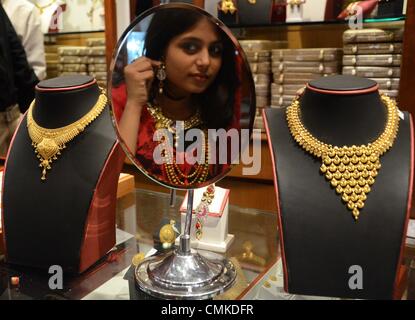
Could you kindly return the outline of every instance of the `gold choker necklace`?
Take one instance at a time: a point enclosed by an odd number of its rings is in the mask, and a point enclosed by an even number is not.
[[[147,109],[154,120],[156,129],[161,129],[165,128],[169,130],[169,132],[174,133],[176,128],[175,129],[176,120],[169,119],[163,114],[161,108],[158,106],[147,103]],[[177,120],[178,123],[180,121],[184,123],[184,131],[198,126],[202,123],[201,119],[201,115],[199,109],[198,109],[195,114],[190,117],[189,119],[185,120]]]
[[[313,155],[322,159],[322,164],[320,170],[330,182],[342,199],[346,204],[348,209],[352,211],[355,220],[357,220],[368,194],[371,190],[370,186],[374,184],[376,177],[381,166],[379,158],[392,146],[397,135],[399,123],[398,109],[395,102],[387,96],[382,95],[381,98],[387,109],[387,120],[384,132],[373,142],[366,145],[356,146],[346,146],[340,147],[327,144],[320,141],[314,137],[304,126],[301,121],[299,100],[297,99],[288,107],[286,113],[288,126],[293,137],[299,144],[304,149]]]
[[[35,99],[30,105],[27,116],[27,126],[29,135],[32,141],[32,145],[40,162],[39,167],[43,168],[41,180],[46,180],[46,171],[51,169],[51,164],[53,160],[57,160],[57,156],[61,155],[61,150],[65,149],[68,142],[72,140],[78,135],[92,122],[99,116],[106,106],[107,98],[104,91],[102,91],[97,102],[87,114],[75,122],[60,128],[50,129],[44,128],[38,125],[33,118],[33,110],[35,103]]]

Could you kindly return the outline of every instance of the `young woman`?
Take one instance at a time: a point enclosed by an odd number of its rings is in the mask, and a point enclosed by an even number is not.
[[[155,13],[150,23],[144,43],[144,55],[123,68],[125,84],[114,86],[112,92],[113,102],[120,134],[130,150],[144,169],[152,175],[170,184],[181,186],[196,183],[201,183],[225,170],[224,166],[208,165],[209,151],[206,133],[205,157],[195,164],[186,163],[186,157],[172,146],[172,163],[160,165],[156,164],[153,157],[153,152],[160,142],[152,140],[156,129],[166,129],[175,136],[176,121],[183,121],[185,130],[196,128],[204,130],[211,129],[239,127],[239,89],[240,85],[238,56],[232,43],[224,32],[206,17],[197,11],[180,8],[169,8]],[[176,158],[184,157],[184,163],[177,163]]]

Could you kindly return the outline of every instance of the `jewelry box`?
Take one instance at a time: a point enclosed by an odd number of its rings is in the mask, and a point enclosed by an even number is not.
[[[402,56],[399,54],[379,54],[375,55],[343,55],[343,65],[346,66],[400,66]]]
[[[345,75],[349,75],[369,78],[378,77],[382,78],[385,77],[400,77],[400,67],[365,67],[361,66],[355,67],[349,66],[345,66],[342,73]]]
[[[389,54],[387,53],[394,54],[398,54],[402,52],[402,43],[396,42],[398,43],[368,43],[348,44],[344,45],[343,50],[345,54]]]

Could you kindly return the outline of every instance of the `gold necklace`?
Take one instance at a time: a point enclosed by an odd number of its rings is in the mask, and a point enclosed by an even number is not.
[[[200,157],[197,162],[193,166],[193,171],[187,175],[182,172],[180,168],[177,164],[173,152],[169,152],[165,153],[166,161],[163,165],[165,169],[166,175],[168,179],[171,183],[176,185],[181,184],[179,185],[193,184],[197,182],[201,183],[206,181],[208,175],[210,154],[208,142],[208,134],[207,130],[204,130],[205,143],[202,145],[202,149]],[[184,181],[189,180],[187,183]],[[204,156],[204,159],[201,158]]]
[[[45,9],[49,7],[55,3],[56,3],[56,0],[52,0],[51,2],[47,4],[42,6],[40,5],[36,2],[34,3],[36,7],[37,7],[40,12],[41,16],[42,15]]]
[[[147,103],[147,109],[155,121],[156,130],[161,129],[167,129],[171,133],[175,133],[175,146],[177,147],[180,134],[176,133],[176,129],[175,125],[176,121],[168,118],[163,114],[161,108],[158,106]],[[177,121],[183,122],[184,126],[183,130],[187,130],[202,124],[200,111],[198,109],[195,114],[190,117],[190,118],[183,121],[179,120]]]
[[[288,107],[286,113],[288,126],[293,137],[299,144],[304,149],[313,155],[322,159],[322,164],[320,170],[330,182],[342,199],[346,204],[348,209],[352,211],[355,220],[357,220],[368,194],[371,190],[370,186],[374,184],[378,171],[382,167],[379,158],[392,146],[397,135],[399,124],[399,119],[398,110],[395,101],[386,96],[382,95],[381,98],[387,109],[387,120],[384,132],[373,142],[366,145],[356,146],[346,146],[340,147],[327,144],[316,139],[304,126],[301,121],[300,106],[298,98]]]
[[[92,122],[99,116],[106,106],[107,100],[104,90],[102,90],[97,102],[87,114],[75,122],[63,127],[52,129],[43,128],[37,124],[33,118],[33,110],[35,103],[35,99],[30,105],[27,116],[27,126],[29,135],[32,141],[32,145],[35,149],[35,153],[40,162],[39,167],[43,168],[41,180],[46,180],[46,171],[51,169],[51,164],[53,160],[57,160],[57,156],[61,155],[61,150],[65,149],[68,142],[72,140],[78,135]]]
[[[156,129],[160,129],[164,128],[168,129],[170,133],[175,133],[175,122],[177,121],[168,118],[163,114],[161,108],[158,106],[147,103],[147,109],[155,121]],[[183,121],[184,123],[184,131],[194,127],[198,126],[202,123],[201,119],[201,115],[199,109],[198,109],[195,114],[188,119]],[[182,120],[177,120],[180,121]]]
[[[206,129],[204,132],[205,142],[202,147],[201,157],[204,156],[204,159],[200,158],[194,165],[194,170],[188,174],[183,173],[182,171],[175,161],[175,157],[172,151],[165,151],[164,154],[166,161],[163,165],[168,179],[171,183],[176,185],[181,184],[181,185],[192,184],[196,182],[200,183],[205,181],[208,174],[210,153],[209,155],[208,134]],[[148,104],[147,109],[156,123],[156,129],[166,129],[171,133],[175,134],[175,144],[176,148],[179,137],[175,127],[175,121],[164,116],[160,107],[154,105]],[[201,125],[202,123],[199,109],[195,114],[195,115],[184,121],[184,131]],[[168,147],[173,144],[167,143]],[[186,180],[190,180],[187,184]],[[162,144],[165,141],[161,141]]]

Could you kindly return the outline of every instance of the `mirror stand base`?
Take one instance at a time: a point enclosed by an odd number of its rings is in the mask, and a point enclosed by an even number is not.
[[[141,290],[150,295],[157,298],[168,299],[176,299],[193,300],[210,299],[230,288],[234,284],[236,277],[236,270],[232,262],[220,255],[209,252],[197,252],[192,249],[190,253],[181,254],[179,250],[170,252],[145,259],[136,267],[135,274],[135,280]]]

